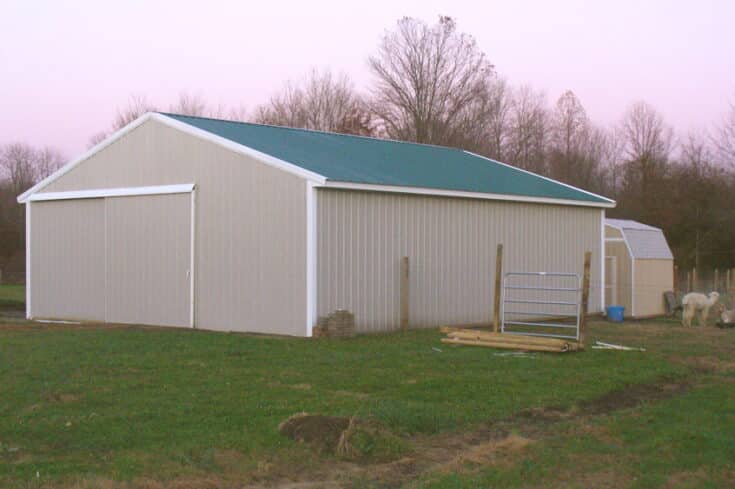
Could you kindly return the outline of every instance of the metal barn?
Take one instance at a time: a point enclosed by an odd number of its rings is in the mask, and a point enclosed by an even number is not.
[[[310,336],[318,317],[343,307],[354,313],[358,332],[391,330],[399,326],[400,262],[405,255],[411,259],[409,308],[412,328],[447,324],[490,323],[492,316],[496,243],[504,243],[507,270],[581,271],[584,251],[593,251],[591,312],[603,310],[603,242],[605,209],[615,205],[608,199],[459,149],[169,114],[149,112],[21,195],[27,214],[27,317],[141,324]]]
[[[632,317],[651,317],[665,314],[664,292],[674,290],[674,258],[661,229],[630,220],[606,219],[605,223],[606,277],[606,297],[605,301],[608,305],[615,304],[624,306],[626,315]]]

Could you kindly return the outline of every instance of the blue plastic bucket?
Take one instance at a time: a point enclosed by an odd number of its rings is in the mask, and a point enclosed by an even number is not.
[[[608,306],[606,309],[607,315],[607,320],[614,322],[622,322],[624,318],[624,306]]]

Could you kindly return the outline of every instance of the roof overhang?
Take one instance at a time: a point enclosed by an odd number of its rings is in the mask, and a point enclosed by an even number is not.
[[[567,184],[508,165],[473,153],[467,152],[498,164],[504,165],[587,194],[600,201],[592,201],[526,196],[514,194],[502,194],[462,191],[432,188],[368,184],[327,180],[325,176],[310,171],[291,163],[167,116],[156,112],[150,112],[141,116],[93,147],[76,159],[68,163],[17,197],[19,204],[42,198],[30,198],[80,164],[148,121],[153,120],[193,136],[213,143],[237,153],[251,157],[266,164],[303,178],[317,186],[357,190],[479,199],[494,200],[602,208],[615,208],[615,201]]]
[[[520,195],[500,194],[476,192],[459,191],[420,187],[381,185],[327,180],[325,184],[321,185],[322,188],[329,188],[378,192],[382,192],[462,198],[522,202],[571,206],[577,206],[599,208],[611,208],[615,206],[615,202],[597,202],[524,196]]]

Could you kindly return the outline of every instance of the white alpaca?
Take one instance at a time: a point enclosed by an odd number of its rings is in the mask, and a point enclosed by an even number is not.
[[[685,326],[692,326],[692,321],[695,315],[699,312],[700,316],[699,322],[700,326],[706,326],[707,318],[708,317],[710,308],[719,300],[719,293],[714,291],[707,296],[700,293],[690,293],[684,296],[682,300],[683,311],[682,318],[682,324]]]

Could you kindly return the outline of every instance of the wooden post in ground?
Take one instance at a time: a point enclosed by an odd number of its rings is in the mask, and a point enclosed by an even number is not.
[[[692,270],[692,291],[697,291],[698,287],[698,283],[697,270],[695,266]]]
[[[678,297],[678,291],[679,293],[678,287],[679,287],[678,266],[674,264],[673,271],[673,290],[675,297]]]
[[[409,257],[404,256],[401,261],[400,297],[400,323],[402,331],[408,330],[410,318],[409,313],[410,308],[409,291]]]
[[[729,269],[726,270],[725,283],[725,288],[728,292],[731,287],[731,270]]]
[[[714,279],[713,290],[718,291],[719,289],[719,270],[716,268],[715,267],[714,274]]]
[[[581,307],[579,325],[579,343],[583,345],[585,337],[586,317],[588,308],[590,280],[591,251],[586,251],[584,257],[584,271],[582,283],[582,288]]]
[[[503,250],[503,245],[498,243],[497,247],[496,260],[495,275],[494,298],[493,321],[493,331],[498,332],[500,328],[500,309],[501,305],[500,302],[502,282],[502,272]]]
[[[692,287],[691,286],[692,283],[691,278],[691,270],[687,270],[686,287],[686,291],[684,291],[688,293],[691,292]]]

